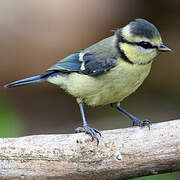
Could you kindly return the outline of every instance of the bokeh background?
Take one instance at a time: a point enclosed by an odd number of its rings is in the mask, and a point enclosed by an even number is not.
[[[174,50],[172,53],[164,53],[157,57],[153,65],[151,73],[142,86],[132,95],[123,101],[122,106],[141,119],[149,119],[153,122],[160,122],[180,118],[180,71],[180,53],[179,46],[180,38],[179,34],[180,30],[180,0],[169,1],[119,0],[62,0],[33,0],[29,1],[19,0],[0,0],[0,60],[1,64],[0,73],[0,137],[7,137],[37,134],[72,133],[81,123],[79,108],[74,98],[67,94],[62,90],[51,84],[47,83],[36,84],[10,89],[4,89],[3,85],[15,80],[21,79],[41,73],[62,58],[70,54],[85,48],[92,44],[113,34],[112,30],[123,26],[136,18],[144,18],[155,24],[161,33],[164,43]],[[93,108],[86,107],[86,113],[87,119],[90,125],[101,130],[105,129],[124,128],[132,125],[132,122],[114,109],[109,106]],[[139,179],[179,179],[180,173],[172,173],[158,176],[138,178]]]

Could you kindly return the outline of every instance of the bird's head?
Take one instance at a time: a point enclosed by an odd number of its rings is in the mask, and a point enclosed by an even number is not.
[[[131,22],[127,25],[121,29],[117,30],[115,33],[116,36],[118,41],[117,46],[121,55],[121,57],[133,64],[147,64],[151,63],[154,57],[158,55],[159,52],[162,52],[171,51],[171,49],[164,45],[162,42],[161,36],[159,32],[155,26],[149,22],[143,19],[135,19],[137,20]]]

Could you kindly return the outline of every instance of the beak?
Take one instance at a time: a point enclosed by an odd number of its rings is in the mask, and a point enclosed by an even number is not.
[[[161,43],[159,47],[158,46],[158,51],[162,52],[173,51],[165,45]]]

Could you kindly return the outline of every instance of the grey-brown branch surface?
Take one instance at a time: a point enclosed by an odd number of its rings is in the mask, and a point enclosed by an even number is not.
[[[38,135],[15,138],[0,138],[0,179],[41,179],[105,179],[127,179],[141,176],[150,175],[174,171],[180,170],[180,119],[167,122],[152,124],[150,131],[147,127],[142,128],[138,127],[102,131],[102,137],[98,146],[97,145],[96,141],[91,142],[89,135],[79,134],[44,135]]]

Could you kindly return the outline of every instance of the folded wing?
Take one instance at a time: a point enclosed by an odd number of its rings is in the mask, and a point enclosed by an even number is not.
[[[57,71],[62,72],[68,73],[72,72],[76,72],[91,76],[99,75],[110,70],[111,69],[116,66],[117,62],[117,59],[115,58],[109,58],[103,59],[95,57],[92,53],[86,52],[78,52],[80,53],[76,53],[69,56],[60,61],[56,64],[47,70],[47,72]]]

